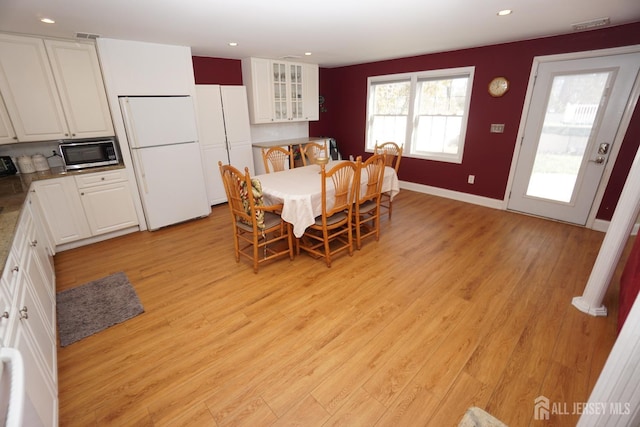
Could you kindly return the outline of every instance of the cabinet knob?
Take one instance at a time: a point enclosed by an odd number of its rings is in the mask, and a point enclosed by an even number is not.
[[[17,265],[13,267],[12,270],[14,272],[18,272],[19,270],[19,265],[18,267]]]
[[[34,240],[30,242],[30,246],[32,247],[36,247],[38,242],[36,241],[38,240]]]
[[[26,306],[25,306],[19,311],[20,315],[20,319],[28,319],[28,310]]]
[[[6,310],[5,313],[4,311],[0,317],[8,319],[9,318],[9,314]]]

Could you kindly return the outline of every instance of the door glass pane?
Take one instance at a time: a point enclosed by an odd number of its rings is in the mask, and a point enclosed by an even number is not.
[[[588,143],[597,117],[600,104],[610,72],[568,75],[559,75],[554,77],[531,175],[526,195],[529,196],[569,203],[572,197]]]

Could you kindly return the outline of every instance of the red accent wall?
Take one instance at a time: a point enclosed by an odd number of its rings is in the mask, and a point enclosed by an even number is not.
[[[309,135],[334,137],[343,156],[364,154],[367,86],[367,76],[466,66],[475,66],[475,75],[462,165],[409,158],[403,159],[400,175],[401,180],[502,200],[504,197],[533,58],[539,56],[640,44],[640,22],[632,24],[559,36],[377,62],[320,70],[320,94],[324,96],[327,112],[320,113],[320,122],[310,122]],[[597,217],[606,220],[610,219],[639,143],[640,115],[637,107]],[[487,94],[487,84],[494,76],[505,75],[511,82],[510,91],[501,98],[493,98]],[[505,123],[504,134],[490,134],[490,123]],[[466,184],[469,173],[475,175],[475,185]]]
[[[209,84],[232,85],[242,85],[241,60],[218,58],[193,56],[192,60],[194,71],[195,84]]]
[[[533,58],[539,56],[640,44],[640,22],[615,27],[524,41],[327,69],[320,68],[320,94],[324,96],[326,112],[321,112],[319,121],[309,123],[309,134],[313,136],[330,136],[335,137],[342,155],[364,155],[367,83],[368,76],[475,65],[475,71],[464,156],[462,165],[409,158],[403,159],[400,174],[402,180],[500,200],[504,197]],[[610,220],[618,200],[632,161],[640,143],[640,105],[635,111],[597,214],[597,219]],[[195,56],[193,61],[196,84],[217,84],[242,85],[241,60]],[[510,91],[501,98],[491,98],[487,92],[488,82],[497,75],[505,75],[511,82]],[[490,134],[490,123],[505,123],[504,134]],[[467,184],[468,174],[476,175],[475,184]]]

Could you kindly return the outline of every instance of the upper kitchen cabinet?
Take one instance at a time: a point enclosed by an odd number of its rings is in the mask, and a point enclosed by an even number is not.
[[[53,40],[44,40],[45,44],[69,129],[72,138],[88,138],[114,135],[113,126],[100,67],[94,44]]]
[[[194,95],[195,87],[191,50],[189,46],[168,45],[144,42],[104,38],[100,37],[96,42],[108,91],[108,96],[158,96],[181,95]]]
[[[311,121],[319,119],[318,65],[314,64],[306,64],[257,58],[249,58],[242,61],[243,81],[248,89],[251,118],[253,124],[296,121]]]
[[[114,134],[103,83],[95,48],[92,44],[67,41],[45,41],[40,38],[0,34],[0,91],[18,142],[109,136]]]
[[[17,142],[17,137],[16,135],[1,97],[0,98],[0,144],[4,144]]]

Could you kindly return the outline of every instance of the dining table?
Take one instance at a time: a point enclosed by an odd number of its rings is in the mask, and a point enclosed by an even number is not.
[[[302,236],[307,227],[315,223],[316,218],[322,214],[322,189],[320,173],[321,169],[320,165],[315,164],[266,174],[253,176],[260,181],[265,205],[283,204],[281,217],[293,226],[293,233],[298,239]],[[394,168],[386,166],[383,179],[382,192],[389,192],[392,200],[400,190],[397,174]],[[332,204],[335,191],[331,179],[327,177],[327,200]],[[363,169],[360,179],[362,191],[366,190],[367,172]],[[336,160],[328,163],[325,167],[327,171],[344,160]],[[331,208],[330,203],[327,208]]]

